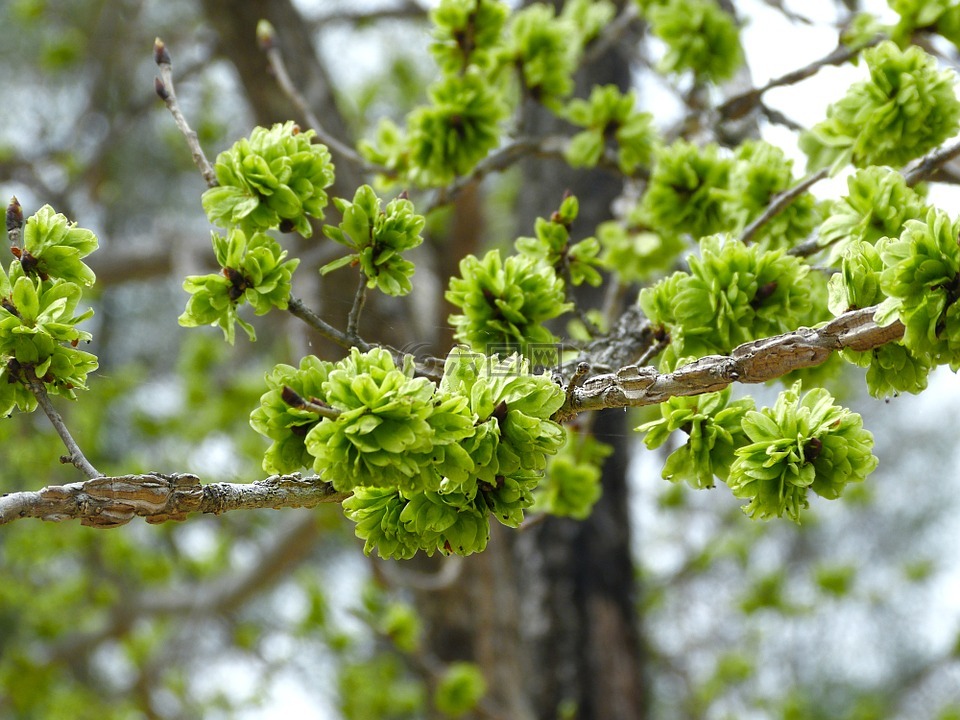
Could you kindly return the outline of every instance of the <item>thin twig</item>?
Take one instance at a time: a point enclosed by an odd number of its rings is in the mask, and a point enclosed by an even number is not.
[[[53,405],[43,384],[37,377],[32,368],[23,367],[18,371],[19,379],[35,397],[63,442],[69,454],[61,457],[61,462],[73,464],[77,468],[88,478],[97,478],[102,475],[86,458],[68,429],[62,417]]]
[[[197,476],[190,474],[148,474],[102,477],[61,486],[49,486],[37,491],[18,492],[0,496],[0,525],[29,517],[58,522],[77,519],[84,525],[99,528],[117,527],[141,516],[150,524],[185,520],[192,512],[219,514],[232,510],[269,509],[313,507],[323,503],[339,503],[349,495],[335,490],[332,485],[316,476],[303,478],[298,474],[275,476],[251,483],[214,483],[203,485]]]
[[[457,177],[448,185],[436,191],[433,197],[424,204],[423,214],[428,214],[440,207],[453,201],[460,192],[469,184],[480,181],[489,174],[507,169],[528,156],[553,157],[563,157],[564,150],[569,141],[567,137],[556,135],[539,138],[522,137],[515,140],[493,152],[476,165],[470,173]]]
[[[885,36],[879,35],[862,45],[851,47],[841,44],[828,54],[804,67],[790,72],[771,80],[764,85],[734,96],[725,101],[718,109],[721,120],[731,120],[740,118],[756,107],[764,94],[774,88],[795,84],[814,75],[824,68],[830,66],[840,66],[858,55],[862,51],[879,43]]]
[[[281,398],[285,403],[294,408],[303,409],[316,414],[323,418],[335,420],[341,415],[340,411],[328,405],[321,403],[314,399],[308,399],[304,398],[298,393],[285,384],[281,392]]]
[[[389,20],[421,20],[427,18],[428,12],[426,8],[411,0],[406,1],[395,7],[372,9],[374,10],[365,9],[347,8],[332,11],[309,21],[315,29],[319,29],[327,25],[337,23],[347,23],[357,25],[363,25],[378,21]]]
[[[630,28],[631,23],[639,17],[638,5],[632,1],[624,4],[622,12],[604,27],[600,35],[587,45],[581,59],[581,66],[588,65],[596,61],[617,44]]]
[[[797,183],[796,185],[776,195],[771,201],[763,213],[745,228],[740,238],[743,243],[748,244],[761,229],[774,218],[785,210],[801,195],[818,182],[828,176],[829,168],[824,168]]]
[[[321,318],[298,298],[291,296],[288,301],[288,311],[303,321],[325,338],[346,349],[356,346],[363,351],[369,350],[371,345],[358,337],[352,337],[332,326]]]
[[[157,94],[165,103],[173,117],[178,128],[185,139],[191,151],[194,162],[200,171],[208,187],[214,187],[218,185],[214,169],[206,157],[199,141],[197,134],[189,125],[181,110],[175,91],[172,73],[172,62],[165,45],[160,38],[156,38],[154,46],[154,57],[159,69],[159,76],[155,78],[155,90]]]
[[[935,150],[923,158],[911,169],[904,173],[904,177],[908,186],[912,187],[931,177],[937,169],[956,157],[960,156],[960,141],[949,146]]]
[[[361,270],[358,284],[353,303],[348,315],[346,335],[353,341],[360,339],[358,332],[360,317],[366,300],[367,292],[367,280],[366,275]]]
[[[275,39],[273,27],[264,21],[257,27],[257,37],[260,47],[265,53],[271,70],[280,88],[305,119],[320,141],[344,159],[358,167],[364,173],[387,172],[387,168],[380,168],[369,163],[351,147],[337,138],[327,131],[293,82],[286,67],[285,62]]]

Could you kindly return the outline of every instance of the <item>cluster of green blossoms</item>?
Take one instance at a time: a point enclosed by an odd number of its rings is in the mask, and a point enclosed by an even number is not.
[[[885,42],[862,53],[871,79],[854,84],[843,98],[829,107],[827,119],[800,136],[800,145],[808,156],[811,169],[831,166],[836,169],[852,162],[855,166],[886,165],[900,167],[937,146],[956,132],[960,118],[960,104],[954,90],[952,72],[939,70],[935,59],[914,45],[903,51],[891,42]]]
[[[880,288],[887,297],[880,305],[875,317],[877,324],[885,325],[899,319],[905,327],[903,345],[918,357],[934,364],[949,364],[954,371],[960,368],[960,288],[960,247],[957,240],[960,235],[960,221],[952,221],[942,210],[930,209],[925,221],[908,220],[900,237],[883,240],[877,246],[884,268],[880,274]]]
[[[887,0],[887,5],[901,17],[889,34],[899,44],[901,40],[905,40],[918,31],[933,31],[943,36],[955,45],[960,46],[960,6],[952,0]]]
[[[689,256],[689,272],[678,272],[641,291],[639,301],[642,309],[651,322],[666,327],[672,341],[662,356],[661,367],[673,368],[681,357],[729,353],[736,345],[794,329],[807,319],[813,305],[808,277],[810,267],[800,259],[776,250],[768,251],[756,246],[746,246],[740,241],[720,236],[709,236],[700,241],[700,257]]]
[[[735,451],[736,457],[730,468],[727,484],[736,497],[749,501],[743,510],[750,516],[763,519],[786,515],[799,523],[800,511],[808,506],[808,490],[827,499],[838,499],[846,484],[861,481],[876,468],[878,461],[872,453],[873,436],[864,429],[859,415],[834,404],[832,396],[825,389],[817,388],[801,396],[800,382],[781,393],[773,408],[745,412],[741,426],[749,441]]]
[[[448,358],[439,387],[424,378],[415,378],[411,360],[398,369],[388,351],[375,349],[363,354],[356,350],[336,364],[308,358],[298,369],[282,365],[266,377],[269,389],[250,418],[252,427],[272,440],[263,464],[267,471],[289,472],[308,463],[340,492],[353,493],[344,503],[345,514],[355,521],[367,553],[376,548],[382,557],[409,558],[418,551],[467,554],[484,549],[489,535],[489,515],[514,528],[523,520],[523,510],[533,504],[533,492],[543,476],[547,455],[555,453],[564,442],[563,430],[548,418],[563,404],[563,390],[547,376],[530,375],[526,362],[515,357],[502,361],[456,351]]]
[[[858,366],[867,368],[866,383],[872,396],[881,397],[902,392],[919,393],[927,387],[927,376],[933,365],[922,355],[918,355],[901,343],[888,343],[861,353],[850,349],[841,350],[841,357]],[[851,245],[842,260],[840,272],[833,275],[829,282],[829,308],[837,316],[850,310],[872,306],[881,302],[886,298],[880,286],[880,277],[884,266],[880,254],[871,243],[859,239]]]
[[[582,520],[588,517],[603,491],[600,484],[602,463],[614,450],[611,446],[598,440],[590,433],[567,427],[566,442],[559,453],[548,460],[546,475],[534,494],[535,500],[534,510],[560,516]]]
[[[15,257],[6,271],[0,266],[0,416],[6,416],[15,408],[29,412],[37,407],[37,398],[26,385],[38,380],[49,393],[75,399],[75,389],[86,389],[87,375],[98,367],[97,357],[76,347],[91,340],[90,333],[77,328],[78,324],[92,316],[92,308],[77,314],[84,287],[93,285],[95,275],[82,259],[97,249],[98,241],[93,232],[76,226],[46,204],[28,219],[22,229],[22,244],[12,247]],[[19,230],[23,220],[19,204],[14,200],[7,214],[8,231]]]
[[[338,227],[324,225],[324,233],[330,238],[350,248],[354,253],[332,262],[321,269],[322,275],[346,264],[359,264],[370,288],[376,287],[386,294],[394,296],[406,295],[412,288],[410,280],[414,272],[414,265],[399,254],[419,246],[423,240],[420,234],[425,224],[425,218],[415,213],[413,204],[404,197],[390,201],[385,209],[381,209],[381,201],[370,186],[364,185],[356,191],[353,203],[337,198],[333,201],[344,218]]]
[[[668,456],[662,471],[663,478],[675,482],[682,481],[697,489],[714,487],[715,477],[726,482],[738,447],[745,443],[747,437],[741,427],[741,422],[746,412],[754,409],[754,403],[750,398],[729,403],[730,389],[691,397],[674,397],[660,405],[661,418],[639,426],[636,431],[648,433],[643,441],[649,450],[660,447],[674,431],[681,430],[687,435],[687,441]]]
[[[929,208],[922,196],[908,186],[902,174],[885,167],[871,167],[859,170],[847,179],[848,194],[832,205],[829,217],[822,224],[819,231],[819,242],[821,247],[831,247],[830,264],[837,262],[850,246],[860,241],[874,244],[884,237],[899,237],[907,220],[924,218]]]
[[[691,70],[697,82],[717,82],[731,78],[744,61],[737,26],[733,17],[722,10],[714,0],[637,0],[645,18],[649,21],[651,32],[665,43],[668,51],[659,64],[661,72],[678,74]]]
[[[615,13],[614,5],[606,0],[570,0],[558,15],[552,6],[537,3],[511,13],[508,6],[499,0],[443,0],[431,13],[434,29],[431,50],[442,74],[428,90],[428,102],[410,112],[403,128],[388,120],[381,121],[373,141],[360,142],[359,149],[363,156],[387,170],[388,180],[404,180],[423,187],[441,186],[469,173],[500,143],[503,119],[526,96],[559,113],[573,89],[572,76],[585,43],[597,35]],[[623,161],[628,164],[637,162],[648,131],[633,116],[618,138],[623,146]]]
[[[239,324],[251,340],[256,340],[254,327],[239,317],[237,310],[244,302],[249,303],[257,315],[264,315],[273,308],[286,309],[289,300],[292,274],[299,264],[299,259],[287,259],[287,253],[273,237],[261,232],[255,232],[249,237],[241,229],[232,229],[224,236],[211,232],[215,256],[222,269],[218,274],[187,276],[182,287],[191,294],[184,312],[179,318],[179,325],[186,327],[215,325],[221,328],[227,341],[233,344],[235,337],[235,324]]]
[[[455,338],[478,352],[484,352],[492,348],[517,348],[523,351],[531,344],[553,344],[559,340],[542,324],[571,309],[573,304],[565,302],[565,286],[553,267],[530,255],[513,255],[502,261],[499,250],[491,250],[481,260],[470,254],[460,261],[461,277],[452,277],[445,298],[462,312],[451,315],[448,320],[455,329]]]
[[[807,489],[827,499],[838,499],[847,483],[861,481],[877,467],[877,459],[872,454],[873,438],[863,427],[859,415],[836,405],[827,390],[818,388],[801,397],[801,386],[799,382],[781,393],[773,408],[755,409],[751,398],[729,402],[729,390],[692,397],[676,397],[660,404],[662,418],[641,425],[637,430],[648,433],[644,441],[649,449],[661,446],[673,431],[682,430],[687,436],[686,442],[671,453],[663,469],[663,477],[674,482],[684,481],[694,488],[712,488],[716,478],[726,483],[736,497],[749,501],[743,508],[747,515],[762,519],[787,516],[799,523],[801,510],[808,506]]]
[[[277,228],[283,231],[295,230],[306,238],[312,235],[309,217],[321,219],[328,200],[325,190],[334,182],[334,172],[329,152],[323,144],[313,144],[314,130],[303,132],[291,121],[284,124],[276,124],[269,129],[257,127],[248,138],[242,139],[218,156],[214,167],[219,185],[204,192],[202,199],[204,209],[211,223],[224,228],[238,227],[249,236],[256,232]]]

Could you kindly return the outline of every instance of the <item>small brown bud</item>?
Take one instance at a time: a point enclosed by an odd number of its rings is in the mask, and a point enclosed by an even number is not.
[[[6,228],[8,235],[11,231],[18,230],[22,227],[24,221],[22,207],[17,198],[13,196],[6,210]]]
[[[154,40],[154,56],[156,64],[160,65],[164,64],[171,65],[171,59],[164,42],[158,37]]]
[[[155,77],[154,85],[156,94],[165,102],[169,99],[169,93],[165,84],[159,77]]]

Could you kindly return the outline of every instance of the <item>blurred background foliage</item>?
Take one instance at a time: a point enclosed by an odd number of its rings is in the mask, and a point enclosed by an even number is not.
[[[26,520],[3,528],[0,539],[0,716],[21,719],[96,718],[418,718],[472,707],[485,688],[475,669],[439,663],[422,640],[422,621],[407,589],[421,580],[402,565],[365,559],[337,507],[313,511],[245,512],[156,527],[137,523],[110,532]],[[12,0],[0,6],[0,197],[17,196],[29,214],[45,202],[97,233],[102,247],[91,263],[98,276],[93,346],[102,366],[79,403],[59,404],[89,459],[105,473],[192,471],[207,481],[257,479],[265,442],[248,428],[248,416],[263,389],[262,376],[275,362],[296,362],[312,343],[276,313],[258,327],[259,342],[227,347],[215,329],[184,332],[175,323],[183,305],[182,278],[210,264],[208,230],[200,205],[203,182],[170,118],[153,92],[152,39],[160,35],[172,52],[183,107],[211,156],[251,130],[256,116],[210,17],[217,3],[186,0],[152,3],[135,0]],[[637,448],[631,471],[633,541],[650,718],[848,718],[960,718],[960,652],[956,426],[945,400],[959,397],[954,376],[938,374],[927,394],[883,403],[847,393],[876,436],[881,470],[840,504],[817,504],[804,525],[746,522],[735,500],[722,491],[698,493],[662,482],[658,473],[669,446],[654,454]],[[333,79],[339,108],[355,138],[368,134],[382,116],[400,121],[430,80],[425,12],[413,2],[369,7],[359,3],[302,1],[298,5]],[[0,491],[11,492],[78,480],[72,467],[58,465],[59,443],[43,417],[33,414],[0,421]],[[520,187],[516,172],[490,182],[484,199],[485,243],[504,245],[519,232],[511,219]],[[456,219],[442,214],[432,220],[431,235],[441,237]],[[557,717],[578,718],[575,705],[557,708]],[[480,700],[476,717],[500,717]],[[316,265],[326,251],[308,248]],[[653,416],[638,411],[632,426]]]

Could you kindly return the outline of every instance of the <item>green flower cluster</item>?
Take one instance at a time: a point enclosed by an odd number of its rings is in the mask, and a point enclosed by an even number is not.
[[[566,444],[558,454],[548,460],[545,477],[534,493],[535,502],[534,509],[554,515],[582,520],[588,517],[603,491],[600,483],[603,461],[614,451],[611,446],[597,440],[592,434],[567,427]]]
[[[267,472],[291,472],[308,464],[339,491],[354,493],[344,503],[345,513],[357,524],[356,531],[369,554],[375,547],[382,557],[410,558],[418,551],[466,554],[482,550],[489,536],[489,514],[506,524],[516,527],[533,501],[533,490],[543,477],[547,454],[555,454],[566,439],[560,426],[548,419],[563,404],[564,391],[547,376],[531,375],[526,362],[515,357],[502,361],[456,351],[449,356],[439,388],[425,378],[415,378],[412,358],[399,369],[388,352],[377,348],[363,354],[356,349],[337,364],[306,357],[298,368],[282,365],[266,376],[268,390],[261,398],[261,406],[251,414],[251,426],[272,441],[263,461]]]
[[[214,168],[219,186],[208,189],[202,196],[203,207],[211,223],[225,228],[238,227],[248,235],[270,229],[295,230],[306,238],[313,233],[308,217],[322,218],[328,199],[325,189],[334,182],[334,171],[329,151],[323,144],[313,144],[314,131],[301,132],[298,126],[290,121],[283,124],[275,124],[269,129],[258,127],[254,129],[249,139],[241,139],[229,149],[219,154]]]
[[[518,252],[544,264],[553,267],[562,278],[568,279],[572,285],[579,286],[585,282],[593,286],[601,285],[602,278],[596,268],[601,265],[597,256],[601,247],[595,237],[588,238],[571,245],[569,230],[577,216],[579,208],[577,197],[569,196],[563,200],[560,209],[549,219],[537,218],[535,225],[535,238],[519,237],[514,244]]]
[[[660,447],[675,430],[682,430],[688,437],[687,441],[669,455],[662,471],[663,478],[675,482],[685,481],[693,488],[712,488],[716,477],[726,481],[735,458],[735,450],[746,442],[746,436],[740,424],[747,412],[754,410],[753,400],[749,398],[729,403],[730,388],[723,391],[690,397],[674,397],[660,405],[662,418],[640,425],[636,431],[648,433],[643,441],[649,450]]]
[[[237,314],[238,307],[245,302],[250,304],[257,315],[263,315],[274,307],[286,310],[289,299],[292,273],[300,263],[299,259],[286,259],[287,254],[275,239],[263,233],[257,232],[248,237],[241,229],[232,229],[225,237],[211,232],[216,259],[223,271],[219,274],[188,276],[183,283],[184,290],[191,294],[184,312],[178,319],[180,325],[186,327],[215,325],[221,328],[227,341],[233,344],[235,337],[235,324],[239,324],[252,341],[256,339],[254,328]]]
[[[96,274],[81,260],[97,249],[98,241],[93,232],[70,223],[64,215],[57,213],[47,204],[26,220],[23,230],[23,247],[16,249],[21,268],[26,275],[38,277],[42,280],[57,279],[87,287],[93,286]]]
[[[575,26],[566,18],[556,16],[552,5],[536,3],[516,12],[512,15],[507,28],[501,62],[517,67],[525,90],[534,99],[551,108],[559,109],[561,101],[573,91],[573,75],[580,50],[579,38]]]
[[[957,132],[960,115],[960,104],[954,90],[952,72],[939,70],[935,59],[916,46],[902,50],[889,41],[862,53],[870,73],[870,80],[855,83],[843,98],[829,107],[827,119],[801,135],[800,146],[808,156],[810,168],[814,169],[830,166],[838,168],[851,161],[855,166],[886,165],[900,167],[935,147]]]
[[[338,227],[325,225],[323,230],[328,237],[352,249],[354,253],[327,264],[321,270],[322,275],[347,264],[359,264],[370,288],[377,287],[384,293],[394,296],[406,295],[412,288],[410,280],[414,272],[414,264],[401,257],[401,253],[419,246],[423,240],[420,234],[425,224],[425,218],[415,213],[413,204],[403,197],[390,201],[384,210],[381,209],[381,200],[368,184],[357,189],[352,203],[337,197],[333,202],[344,217]]]
[[[514,347],[524,351],[529,344],[554,343],[558,340],[542,323],[571,309],[573,304],[565,302],[564,282],[552,267],[526,255],[511,256],[502,262],[499,250],[491,250],[481,260],[472,255],[466,256],[460,263],[461,277],[452,277],[445,298],[460,309],[462,313],[450,315],[449,320],[456,330],[455,339],[482,353],[491,347]]]
[[[738,448],[726,482],[736,497],[749,501],[743,510],[750,516],[764,519],[786,515],[799,523],[800,510],[808,506],[808,490],[828,499],[837,499],[847,483],[861,481],[876,468],[878,461],[872,453],[873,436],[864,429],[859,415],[834,404],[834,398],[824,389],[818,387],[802,396],[799,381],[791,389],[781,392],[773,408],[747,412],[741,426],[750,443]]]
[[[365,553],[376,549],[382,557],[411,558],[417,551],[468,554],[484,549],[489,536],[489,514],[493,514],[500,522],[515,527],[523,520],[523,510],[533,504],[533,491],[543,476],[546,455],[555,453],[564,441],[563,429],[548,419],[563,404],[563,390],[548,377],[529,374],[526,362],[514,357],[502,362],[455,351],[446,362],[444,375],[432,401],[411,403],[420,425],[425,418],[434,446],[433,450],[403,445],[403,437],[391,441],[390,447],[377,447],[373,438],[366,438],[371,421],[365,419],[348,438],[353,445],[354,469],[365,466],[371,452],[381,471],[369,476],[369,485],[353,488],[353,496],[344,502],[344,512],[357,524],[356,534],[365,541]],[[312,453],[320,448],[311,443],[311,436],[334,436],[322,428],[342,421],[325,419],[307,434],[307,445]],[[436,462],[437,450],[457,450],[455,461]],[[418,463],[418,471],[407,476],[404,467]],[[444,408],[436,412],[442,422],[430,416],[429,407]],[[324,464],[329,454],[319,457],[315,467]],[[400,480],[400,486],[391,486],[391,480]],[[406,478],[421,480],[419,486]]]
[[[960,45],[960,6],[953,0],[886,0],[889,7],[901,17],[891,33],[891,37],[900,44],[909,39],[917,30],[929,30],[939,33],[956,45]]]
[[[767,209],[774,196],[787,190],[795,184],[792,170],[793,160],[788,160],[781,149],[766,142],[749,140],[740,145],[735,154],[729,177],[728,189],[724,195],[727,201],[727,213],[735,222],[732,232],[739,233]],[[753,240],[767,249],[789,248],[809,235],[819,222],[820,218],[815,197],[807,191],[798,197],[785,209],[773,218],[754,236]]]
[[[602,223],[597,227],[596,235],[602,249],[601,262],[608,271],[615,274],[625,283],[644,281],[654,275],[672,268],[685,245],[677,235],[661,235],[649,230],[639,217],[640,213],[635,209],[625,222],[609,221]]]
[[[314,459],[314,468],[340,492],[348,492],[360,487],[387,487],[410,491],[437,490],[441,481],[437,470],[454,474],[472,466],[469,455],[457,444],[474,433],[466,398],[438,395],[427,378],[414,378],[412,362],[402,369],[396,367],[389,352],[378,347],[364,354],[354,348],[349,356],[336,364],[329,372],[322,386],[321,404],[334,408],[336,419],[325,418],[305,435],[306,449]]]
[[[651,32],[666,44],[668,51],[658,66],[662,72],[679,74],[691,70],[697,81],[719,82],[731,78],[743,62],[743,57],[736,23],[732,16],[722,10],[714,0],[662,0],[653,2],[640,2],[641,6],[646,5],[645,15],[650,24]]]
[[[755,245],[748,247],[738,240],[712,235],[701,240],[699,257],[688,257],[690,272],[678,272],[641,291],[639,301],[644,312],[652,323],[667,326],[672,342],[662,356],[661,367],[672,367],[682,357],[731,352],[739,344],[791,330],[804,321],[813,306],[808,280],[809,266],[800,259],[778,251],[766,251]]]
[[[942,210],[930,209],[925,221],[907,220],[899,239],[887,239],[878,244],[878,250],[885,266],[880,275],[880,288],[887,297],[874,316],[877,324],[886,325],[898,318],[906,328],[902,343],[918,356],[936,364],[949,364],[955,371],[960,368],[960,305],[956,302],[960,296],[960,250],[957,239],[960,234],[960,222],[953,222]]]
[[[925,218],[929,209],[923,197],[907,185],[903,175],[887,167],[871,167],[859,170],[848,178],[848,194],[833,205],[828,219],[821,226],[819,235],[821,247],[831,246],[830,263],[835,263],[842,257],[847,249],[859,241],[875,244],[882,237],[899,237],[907,220]]]
[[[928,374],[932,366],[923,356],[919,356],[900,343],[888,343],[868,351],[862,352],[846,349],[841,352],[841,356],[848,361],[867,369],[866,380],[869,391],[875,398],[903,392],[918,393],[926,388]],[[875,305],[884,300],[885,296],[879,285],[883,264],[879,251],[869,242],[858,240],[849,246],[848,252],[843,257],[840,272],[833,275],[829,282],[829,307],[834,314],[839,315],[850,310]]]
[[[641,215],[652,229],[664,235],[680,235],[687,233],[696,238],[730,229],[730,221],[727,215],[726,192],[733,163],[732,159],[721,156],[718,146],[711,144],[701,148],[684,141],[679,141],[658,150],[655,155],[656,160],[648,185],[640,206]]]
[[[433,34],[434,41],[429,48],[441,70],[447,74],[458,73],[472,64],[485,69],[492,68],[496,63],[501,41],[501,36],[509,11],[508,5],[498,0],[443,0],[430,14],[434,27]]]
[[[437,684],[434,695],[434,704],[438,710],[446,716],[455,718],[463,716],[474,709],[487,692],[487,683],[479,667],[475,663],[459,661],[450,664],[444,671]]]
[[[313,464],[313,458],[306,447],[305,436],[321,420],[315,409],[292,404],[288,401],[297,397],[310,403],[321,404],[324,393],[323,386],[335,364],[308,355],[301,360],[298,368],[280,363],[264,377],[269,390],[260,397],[260,406],[251,413],[250,424],[252,428],[272,441],[265,453],[262,465],[264,470],[270,473],[283,474],[291,473]]]
[[[566,152],[567,161],[574,167],[594,167],[599,161],[609,140],[616,142],[618,166],[626,174],[631,174],[638,166],[649,166],[657,138],[650,113],[635,111],[635,96],[633,92],[623,95],[615,85],[594,86],[588,100],[572,99],[565,110],[565,117],[573,124],[587,129],[573,136]]]
[[[96,356],[78,349],[77,345],[91,341],[91,334],[76,327],[94,314],[92,308],[77,314],[84,287],[94,284],[94,274],[81,260],[97,248],[97,238],[91,231],[79,228],[47,205],[28,218],[23,229],[23,246],[13,248],[15,256],[7,272],[0,266],[0,416],[6,416],[15,408],[29,412],[37,407],[37,399],[24,384],[36,377],[50,393],[75,399],[75,389],[86,389],[86,376],[99,367]],[[11,204],[20,214],[20,205]]]
[[[408,116],[406,144],[411,179],[424,186],[445,184],[453,180],[455,176],[466,174],[499,143],[500,134],[499,123],[505,116],[506,110],[498,92],[491,86],[486,77],[473,67],[462,75],[447,76],[429,90],[430,104],[416,109]]]

